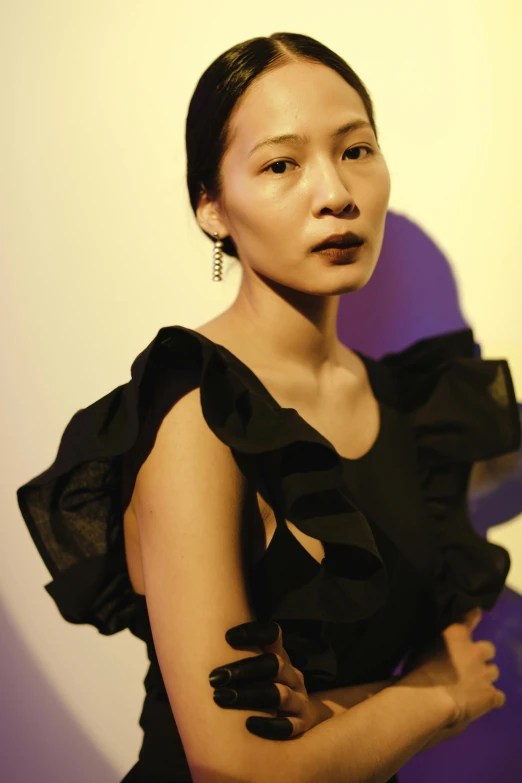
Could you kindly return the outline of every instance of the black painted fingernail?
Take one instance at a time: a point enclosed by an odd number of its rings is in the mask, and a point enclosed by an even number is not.
[[[237,700],[238,695],[236,691],[231,689],[225,688],[220,688],[215,690],[213,696],[214,700],[218,705],[223,707],[233,705]]]
[[[231,678],[231,673],[229,669],[223,668],[218,668],[213,670],[212,670],[209,676],[209,681],[211,686],[216,688],[225,685]]]
[[[286,718],[267,718],[256,716],[249,716],[246,720],[246,724],[247,730],[254,734],[263,738],[272,739],[287,739],[292,735],[293,729],[293,724]]]
[[[259,621],[252,621],[232,628],[226,632],[225,637],[228,644],[235,645],[256,645],[261,646],[274,643],[277,639],[279,634],[279,625],[274,621],[263,622]]]
[[[243,628],[239,627],[235,627],[230,629],[226,632],[225,637],[227,643],[234,645],[245,643],[247,639],[247,633]]]
[[[239,709],[255,709],[276,708],[280,707],[281,701],[281,695],[277,686],[273,683],[266,686],[242,688],[242,687],[232,690],[228,688],[217,688],[214,695],[218,697],[217,702],[221,706],[233,706]],[[233,699],[230,694],[235,694]]]
[[[210,672],[209,681],[212,687],[220,687],[226,684],[234,686],[238,684],[261,680],[271,679],[277,675],[279,670],[279,661],[277,657],[274,653],[263,653],[253,657],[244,658],[221,667],[217,667]]]
[[[272,653],[263,653],[256,656],[242,659],[231,664],[227,667],[230,671],[231,676],[229,682],[236,684],[255,682],[255,681],[271,679],[278,675],[279,665],[279,661],[276,655]]]

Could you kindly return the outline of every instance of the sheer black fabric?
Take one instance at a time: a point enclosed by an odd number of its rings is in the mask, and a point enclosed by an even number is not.
[[[139,468],[149,453],[163,417],[186,392],[199,386],[203,414],[210,428],[227,445],[250,484],[268,500],[276,513],[277,529],[262,559],[248,568],[248,584],[258,619],[276,619],[283,629],[284,646],[295,666],[302,670],[309,692],[389,678],[408,652],[423,645],[474,606],[493,609],[511,566],[508,551],[478,535],[470,524],[467,509],[467,486],[473,463],[517,450],[522,442],[517,403],[507,360],[476,357],[472,329],[464,329],[417,341],[404,350],[373,359],[360,353],[381,413],[381,426],[377,440],[364,456],[355,461],[340,456],[331,443],[290,408],[281,408],[255,374],[228,350],[184,326],[164,327],[132,363],[131,380],[75,414],[65,429],[54,464],[16,491],[21,514],[53,579],[45,586],[66,621],[91,624],[106,636],[127,628],[146,643],[151,666],[144,681],[146,696],[140,721],[145,735],[139,759],[124,781],[184,782],[191,778],[155,653],[145,599],[133,590],[126,565],[122,521]],[[319,564],[292,534],[285,520],[323,543],[326,558]]]

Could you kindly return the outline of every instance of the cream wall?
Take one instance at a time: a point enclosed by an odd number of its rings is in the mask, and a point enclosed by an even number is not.
[[[522,191],[522,112],[520,104],[522,5],[514,0],[395,0],[366,0],[363,4],[275,2],[251,5],[235,0],[195,3],[153,0],[4,0],[0,5],[0,196],[2,331],[4,362],[2,527],[4,546],[0,548],[0,590],[6,618],[4,645],[20,688],[31,686],[14,651],[19,644],[99,753],[107,768],[97,783],[115,783],[134,763],[142,736],[138,723],[147,661],[144,646],[127,632],[104,638],[92,628],[65,624],[42,585],[50,580],[16,506],[15,488],[52,463],[63,428],[73,413],[128,380],[131,362],[164,324],[196,326],[225,309],[233,300],[239,283],[238,268],[225,256],[226,281],[219,285],[211,283],[211,245],[199,231],[191,211],[185,185],[184,122],[190,96],[201,73],[217,55],[236,42],[281,30],[313,35],[346,58],[370,89],[376,108],[381,144],[393,178],[390,209],[408,216],[433,237],[452,262],[465,315],[472,321],[484,357],[508,357],[520,401],[522,397],[522,293],[520,196]],[[522,526],[519,518],[493,531],[491,538],[508,547],[514,560],[509,585],[522,593]],[[59,746],[48,751],[59,759],[64,751]]]

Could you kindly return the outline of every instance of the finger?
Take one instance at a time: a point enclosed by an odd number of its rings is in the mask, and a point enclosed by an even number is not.
[[[216,689],[213,696],[216,704],[221,707],[243,709],[276,709],[282,712],[298,717],[305,715],[307,711],[307,699],[302,695],[283,685],[272,683],[268,685],[230,689],[231,688],[220,688]]]
[[[280,652],[281,649],[283,649],[283,635],[281,627],[275,621],[271,625],[275,626],[277,630],[277,633],[272,633],[272,631],[265,632],[265,637],[262,643],[266,651],[273,652]]]
[[[291,660],[287,652],[283,646],[283,633],[281,627],[276,623],[278,630],[278,635],[273,643],[264,645],[263,649],[266,654],[273,654],[279,656],[283,662],[279,670],[277,677],[277,681],[284,684],[293,689],[302,690],[304,686],[304,679],[301,671],[293,665]]]
[[[263,738],[278,740],[285,740],[302,732],[299,728],[300,723],[298,719],[285,717],[271,718],[267,718],[256,716],[249,716],[246,721],[246,727],[249,732]]]
[[[483,614],[481,607],[476,607],[465,614],[463,623],[467,626],[470,632],[474,630],[482,619]]]
[[[490,682],[494,682],[498,680],[500,676],[500,671],[499,667],[495,664],[488,664],[488,671],[490,678]]]
[[[269,653],[264,653],[259,655],[242,659],[226,664],[211,671],[209,677],[210,684],[214,687],[219,687],[232,683],[237,684],[260,680],[270,680],[278,675],[280,669],[284,663],[275,654]]]
[[[501,708],[506,702],[506,694],[502,691],[498,689],[494,689],[496,690],[494,703],[494,707],[497,708]]]
[[[275,640],[271,643],[267,643],[263,645],[264,652],[277,654],[281,656],[285,662],[292,666],[292,662],[288,654],[283,645],[283,632],[280,626],[276,623],[278,630],[278,634]]]
[[[231,707],[239,709],[252,709],[279,708],[281,704],[281,690],[274,684],[269,684],[264,686],[239,688],[234,689],[228,688],[217,688],[214,692],[213,696],[215,703],[222,707]]]
[[[496,655],[496,648],[494,644],[489,640],[483,639],[485,640],[479,640],[475,643],[477,647],[481,650],[483,659],[484,661],[488,661],[493,659]]]
[[[225,686],[232,687],[246,685],[258,682],[276,680],[280,683],[301,692],[304,688],[304,677],[301,671],[294,667],[275,653],[264,653],[254,657],[244,658],[215,669],[210,673],[209,680],[212,687],[216,688]]]
[[[261,621],[251,621],[228,629],[225,635],[226,642],[233,646],[264,646],[268,644],[272,644],[281,634],[281,627],[274,621],[263,622]]]
[[[283,633],[279,624],[274,621],[265,622],[257,621],[252,621],[234,627],[228,630],[225,635],[226,640],[231,646],[240,647],[256,646],[262,648],[265,653],[274,653],[280,655],[285,661],[291,665],[291,661],[286,651],[283,646]]]

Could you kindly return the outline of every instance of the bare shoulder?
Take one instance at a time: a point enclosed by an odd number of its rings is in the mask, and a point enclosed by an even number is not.
[[[140,489],[145,483],[149,486],[155,479],[162,480],[162,474],[167,471],[172,477],[180,475],[179,471],[187,478],[198,481],[198,465],[203,472],[219,455],[221,478],[225,472],[230,480],[241,484],[241,474],[228,446],[219,439],[208,425],[203,415],[201,404],[200,388],[196,387],[182,396],[165,415],[159,427],[153,448],[141,467],[137,477],[134,496],[139,497]]]

